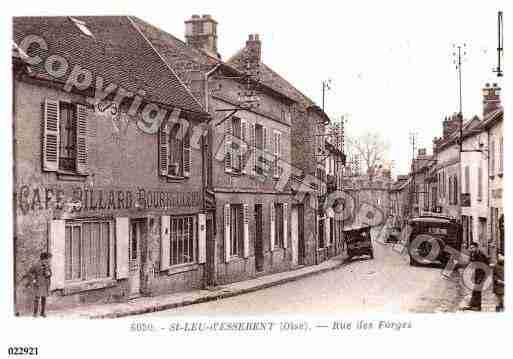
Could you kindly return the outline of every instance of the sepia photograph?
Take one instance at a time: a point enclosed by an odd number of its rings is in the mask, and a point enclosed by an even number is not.
[[[421,326],[424,318],[476,323],[511,322],[509,301],[505,296],[505,258],[510,249],[505,230],[505,160],[503,114],[507,105],[504,56],[505,8],[501,2],[431,4],[407,2],[280,3],[131,4],[118,2],[108,11],[85,4],[68,11],[55,4],[43,10],[14,8],[4,20],[9,23],[10,81],[3,86],[11,99],[11,122],[5,142],[11,188],[7,239],[9,309],[4,314],[15,326],[59,329],[83,322],[91,335],[98,326],[123,325],[123,336],[151,337],[232,333],[242,336],[262,332],[278,335],[349,332],[403,333]],[[8,356],[44,356],[41,341],[13,340],[7,343]]]

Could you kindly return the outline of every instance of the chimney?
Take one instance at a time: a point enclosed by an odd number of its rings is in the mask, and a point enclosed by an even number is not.
[[[247,52],[248,60],[256,65],[260,64],[261,60],[261,42],[258,34],[250,34],[247,41],[246,42],[246,48]]]
[[[446,117],[443,122],[443,138],[447,137],[456,130],[460,129],[459,128],[459,121],[458,116],[459,115],[455,114],[451,117]]]
[[[427,152],[426,149],[427,148],[419,148],[418,151],[418,156],[416,157],[425,157]]]
[[[217,22],[209,15],[192,15],[190,19],[185,22],[185,36],[187,44],[204,51],[215,57],[220,58],[217,49]]]
[[[485,87],[483,90],[483,118],[489,113],[501,107],[500,94],[501,89],[495,82],[491,87],[489,83],[486,83]]]

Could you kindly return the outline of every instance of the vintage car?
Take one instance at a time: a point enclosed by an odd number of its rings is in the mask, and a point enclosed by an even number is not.
[[[374,258],[370,232],[371,228],[370,226],[363,226],[365,227],[351,228],[344,231],[344,237],[347,245],[347,249],[348,259],[350,260],[354,257],[365,255],[369,255],[372,260]]]
[[[409,234],[408,239],[408,248],[410,256],[410,265],[414,266],[420,264],[435,264],[438,262],[444,265],[447,263],[450,257],[450,252],[446,250],[448,246],[457,251],[461,251],[462,241],[462,228],[461,224],[457,222],[455,218],[438,214],[424,214],[418,217],[415,217],[409,220],[407,229]]]

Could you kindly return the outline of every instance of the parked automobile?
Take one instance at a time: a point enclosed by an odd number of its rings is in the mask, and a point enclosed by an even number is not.
[[[425,214],[409,220],[407,229],[410,233],[408,237],[408,246],[410,257],[410,265],[414,266],[420,264],[434,264],[439,262],[445,265],[448,261],[450,257],[450,253],[445,250],[447,245],[458,251],[461,251],[462,241],[462,226],[454,218],[438,214]],[[438,252],[435,248],[438,247]]]
[[[372,244],[371,237],[371,226],[365,226],[363,227],[349,229],[344,231],[344,238],[346,239],[348,259],[359,256],[368,255],[372,260],[374,257]]]

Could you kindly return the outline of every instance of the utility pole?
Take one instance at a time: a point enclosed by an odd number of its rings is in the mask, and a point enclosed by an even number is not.
[[[331,86],[332,80],[330,79],[326,80],[323,80],[322,83],[322,110],[325,111],[325,100],[326,92],[329,90],[331,90]]]
[[[462,101],[462,57],[466,56],[466,44],[456,46],[453,43],[453,64],[455,64],[458,76],[459,94],[459,110],[458,114],[459,126],[459,176],[458,183],[460,187],[463,176],[462,163],[463,141],[463,124]],[[461,201],[458,201],[459,205],[459,218],[461,221],[462,212]],[[461,192],[458,188],[458,194]]]
[[[503,12],[499,10],[498,15],[498,21],[497,28],[498,34],[497,56],[498,56],[497,61],[497,67],[492,71],[496,72],[498,78],[503,76],[503,72],[501,66],[501,62],[503,54]]]
[[[410,133],[410,142],[412,146],[412,163],[411,167],[412,177],[411,192],[410,190],[411,195],[409,200],[410,204],[410,210],[408,214],[409,215],[411,215],[413,211],[412,210],[414,203],[414,199],[415,199],[417,195],[416,191],[415,172],[416,171],[415,166],[415,160],[416,142],[417,132],[413,131],[411,132]]]

